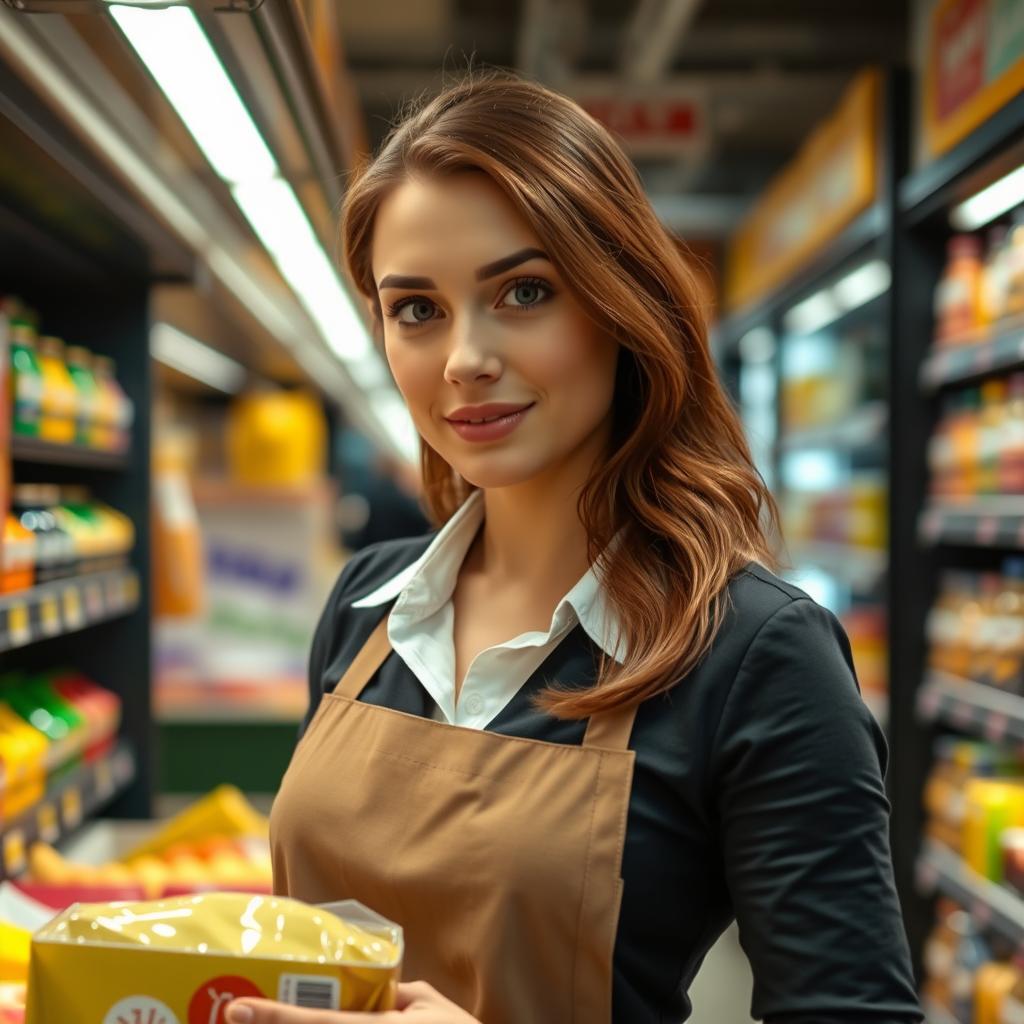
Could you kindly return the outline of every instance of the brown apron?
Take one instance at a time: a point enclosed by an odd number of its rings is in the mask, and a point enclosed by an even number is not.
[[[403,926],[406,946],[404,979],[424,980],[486,1024],[611,1024],[612,958],[622,893],[621,865],[635,754],[627,749],[636,706],[591,717],[582,746],[536,741],[452,725],[358,701],[361,691],[391,651],[385,616],[332,694],[326,694],[295,753],[274,804],[270,823],[276,892],[314,903],[354,898]]]

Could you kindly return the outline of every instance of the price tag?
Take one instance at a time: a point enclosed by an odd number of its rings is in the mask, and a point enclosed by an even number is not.
[[[82,821],[82,804],[80,792],[77,787],[71,787],[61,795],[61,808],[64,825],[66,829],[75,829]]]
[[[77,587],[72,586],[63,591],[63,600],[65,621],[69,629],[76,629],[84,625],[84,619],[80,595]]]
[[[19,874],[26,866],[26,848],[24,835],[20,829],[13,829],[4,836],[3,843],[3,861],[6,874],[10,876]]]
[[[990,516],[984,516],[978,521],[976,533],[977,540],[980,544],[991,545],[996,541],[999,531],[999,522],[997,518]]]
[[[8,624],[9,644],[13,647],[21,646],[28,643],[31,639],[30,617],[28,606],[21,604],[15,604],[8,609]]]
[[[44,842],[52,844],[59,838],[60,832],[59,822],[56,808],[52,804],[44,803],[37,812],[37,827],[40,839]]]
[[[954,701],[950,710],[950,720],[956,727],[962,730],[969,730],[973,723],[973,710],[972,706],[962,701]]]
[[[918,707],[921,716],[927,720],[933,720],[937,717],[941,705],[942,697],[941,693],[935,686],[927,686],[920,691],[918,702]]]
[[[99,584],[94,581],[86,585],[85,592],[85,605],[88,616],[91,620],[96,620],[102,617],[104,608],[102,590]]]
[[[95,782],[97,795],[100,800],[106,800],[114,793],[115,789],[114,772],[110,760],[103,760],[98,762],[95,768]]]
[[[61,621],[58,601],[55,595],[50,594],[43,598],[40,604],[40,616],[42,633],[46,636],[56,636],[61,630]]]
[[[1009,725],[1009,721],[1006,715],[1000,712],[992,712],[986,716],[984,724],[984,734],[986,739],[993,743],[998,743],[1002,741],[1006,735]]]

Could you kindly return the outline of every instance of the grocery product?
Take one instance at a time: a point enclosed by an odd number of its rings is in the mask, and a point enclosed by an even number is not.
[[[1007,303],[1007,249],[1009,238],[1008,227],[1004,224],[996,224],[990,228],[986,242],[986,253],[982,275],[980,303],[981,321],[983,325],[988,326],[996,323],[1004,316]]]
[[[22,526],[35,536],[36,581],[41,584],[68,577],[75,573],[74,541],[59,524],[51,509],[59,502],[59,490],[50,486],[38,485],[19,485],[14,488],[12,494],[12,510],[18,517]]]
[[[975,1000],[973,1018],[973,1024],[1000,1024],[1005,1001],[1018,980],[1018,972],[1011,964],[995,961],[980,966],[975,981]]]
[[[36,339],[34,329],[25,321],[14,321],[11,326],[10,349],[10,378],[9,387],[13,434],[20,436],[34,437],[39,436],[43,388],[43,377],[36,353]]]
[[[46,758],[48,750],[47,740],[38,730],[29,725],[4,702],[0,700],[0,823],[12,819],[42,798],[45,788]]]
[[[1014,780],[976,779],[969,780],[965,788],[965,810],[963,840],[963,856],[968,865],[979,874],[995,882],[1003,881],[1003,858],[999,839],[1005,829],[1024,826],[1024,783]]]
[[[149,903],[77,904],[38,931],[32,939],[27,1012],[27,1024],[51,1024],[64,1020],[117,1021],[119,1013],[123,1020],[223,1021],[222,1007],[238,996],[265,996],[298,1006],[365,1011],[393,1008],[403,953],[401,928],[353,902],[320,909],[289,899],[231,894],[211,894]]]
[[[1014,317],[1024,314],[1024,208],[1018,210],[1014,216],[1004,253],[1005,267],[1005,296],[1004,317]]]
[[[45,767],[50,775],[76,763],[84,752],[89,738],[87,720],[80,710],[71,704],[54,689],[51,679],[42,674],[38,675],[12,673],[0,678],[0,699],[26,722],[48,739]]]
[[[129,448],[131,428],[134,418],[134,406],[118,382],[116,376],[116,365],[112,359],[95,355],[92,366],[97,389],[95,416],[93,431],[93,444],[100,449],[117,452],[124,452]]]
[[[41,410],[39,428],[39,435],[42,439],[58,443],[70,444],[75,440],[77,405],[77,392],[66,363],[63,342],[56,337],[44,336],[38,340],[38,360],[42,376]]]
[[[7,513],[4,518],[2,542],[2,563],[0,563],[0,593],[14,593],[31,587],[35,582],[35,536],[21,524],[20,520],[15,514]]]
[[[972,335],[981,324],[982,283],[983,271],[981,242],[976,236],[961,234],[952,236],[947,246],[947,263],[941,280],[936,291],[934,307],[937,344],[957,344],[972,340]]]
[[[990,949],[974,921],[966,911],[957,911],[949,916],[949,926],[955,937],[952,968],[950,974],[950,1008],[954,1016],[962,1021],[971,1021],[973,1017],[976,977],[977,972],[991,957]]]
[[[77,408],[75,438],[76,443],[83,446],[91,445],[96,414],[97,386],[92,367],[92,357],[86,349],[76,346],[67,349],[66,356],[69,372],[77,392]]]

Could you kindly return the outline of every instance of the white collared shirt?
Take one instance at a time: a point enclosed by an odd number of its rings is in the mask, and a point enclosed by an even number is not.
[[[595,570],[591,567],[563,598],[554,611],[548,632],[529,631],[479,653],[468,668],[456,705],[452,599],[460,568],[484,519],[483,491],[476,490],[439,532],[421,558],[351,606],[370,609],[398,598],[388,618],[388,635],[393,649],[413,672],[438,706],[434,718],[454,725],[483,729],[502,711],[563,638],[578,624],[602,650],[622,663],[626,647]]]

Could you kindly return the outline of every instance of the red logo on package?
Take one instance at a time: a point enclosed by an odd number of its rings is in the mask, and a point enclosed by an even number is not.
[[[188,1024],[226,1024],[225,1009],[236,998],[264,998],[263,994],[250,980],[237,976],[220,976],[205,982],[192,997],[188,1011]]]

